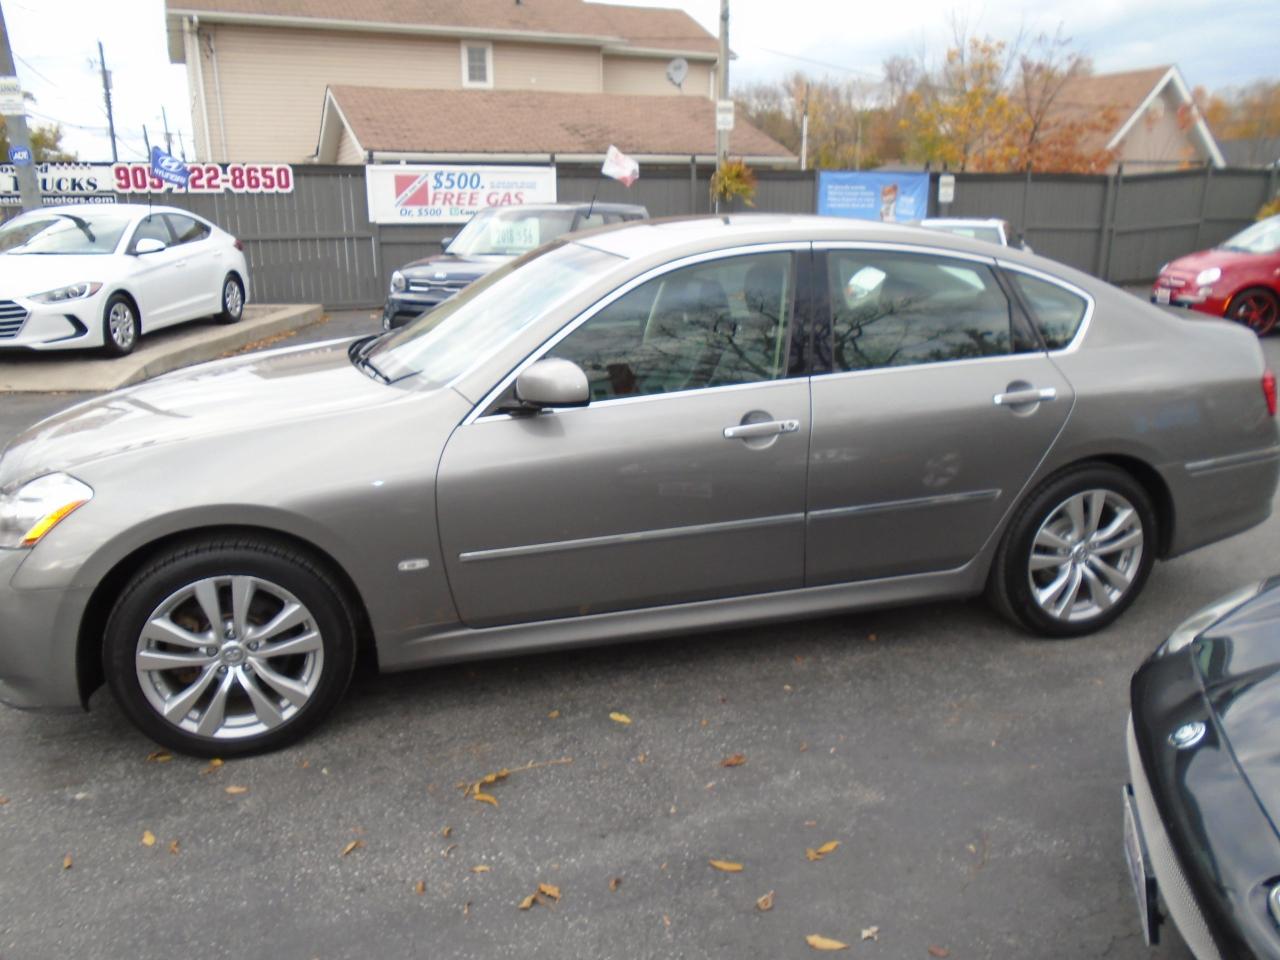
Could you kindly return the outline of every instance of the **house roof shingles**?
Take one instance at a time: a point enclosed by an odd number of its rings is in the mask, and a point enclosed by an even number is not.
[[[641,157],[648,155],[710,155],[715,153],[714,102],[704,97],[566,93],[534,91],[394,89],[340,85],[329,89],[360,145],[367,151],[432,154],[579,154],[602,155],[610,144]],[[732,155],[769,158],[787,163],[795,156],[770,137],[740,119],[731,134]]]
[[[1086,135],[1084,147],[1088,150],[1102,150],[1135,112],[1157,84],[1170,70],[1169,64],[1140,70],[1102,74],[1085,74],[1069,79],[1055,99],[1052,112],[1059,119],[1070,121],[1083,121],[1092,119],[1110,110],[1115,124],[1110,130],[1092,132]]]
[[[718,41],[682,10],[613,6],[576,0],[369,0],[165,0],[168,16],[190,12],[212,16],[277,17],[384,24],[405,27],[434,27],[481,31],[511,31],[617,39],[626,46],[713,55],[718,49]]]

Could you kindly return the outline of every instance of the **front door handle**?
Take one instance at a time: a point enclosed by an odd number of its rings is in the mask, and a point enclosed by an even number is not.
[[[724,428],[723,435],[725,439],[735,439],[746,440],[796,432],[801,428],[798,420],[790,419],[759,422],[737,425]]]
[[[1008,406],[1027,405],[1056,399],[1057,393],[1056,388],[1051,387],[1041,388],[1032,387],[996,394],[993,398],[994,406]]]

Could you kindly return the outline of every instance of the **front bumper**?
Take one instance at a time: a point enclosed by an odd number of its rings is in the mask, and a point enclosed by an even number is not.
[[[101,317],[105,295],[101,291],[96,295],[82,299],[53,304],[42,304],[23,298],[8,300],[0,299],[0,351],[8,349],[40,350],[81,349],[102,345]]]
[[[1225,316],[1230,299],[1215,294],[1212,287],[1196,288],[1191,280],[1179,278],[1169,278],[1161,276],[1156,281],[1151,290],[1149,298],[1151,303],[1158,305],[1180,307],[1194,310],[1218,317]]]
[[[77,652],[79,628],[91,591],[68,588],[48,589],[23,589],[15,586],[14,581],[30,550],[0,550],[0,703],[22,709],[70,710],[82,707],[77,675]]]
[[[406,325],[454,296],[457,291],[449,290],[423,292],[408,292],[390,295],[384,305],[383,329],[393,329]]]

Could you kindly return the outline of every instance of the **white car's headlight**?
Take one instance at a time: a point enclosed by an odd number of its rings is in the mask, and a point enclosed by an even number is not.
[[[54,303],[82,299],[93,295],[101,289],[102,284],[98,282],[83,281],[54,289],[31,295],[29,299],[42,303]]]
[[[404,291],[408,285],[405,277],[401,272],[397,270],[391,275],[390,286],[391,293],[399,293]]]
[[[65,474],[55,473],[40,477],[7,494],[0,494],[0,548],[32,548],[64,519],[93,498],[93,490],[85,484]]]
[[[1161,649],[1163,653],[1170,654],[1175,653],[1189,645],[1198,635],[1231,612],[1257,595],[1262,586],[1262,582],[1257,582],[1233,592],[1195,613],[1174,630]]]
[[[1222,272],[1220,268],[1214,267],[1201,271],[1197,276],[1195,282],[1197,286],[1205,286],[1213,283],[1220,279]]]

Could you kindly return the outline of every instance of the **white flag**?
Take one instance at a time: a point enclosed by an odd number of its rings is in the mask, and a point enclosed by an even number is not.
[[[619,181],[629,188],[639,177],[640,171],[639,164],[636,160],[622,153],[617,147],[610,144],[601,170],[602,174]]]

